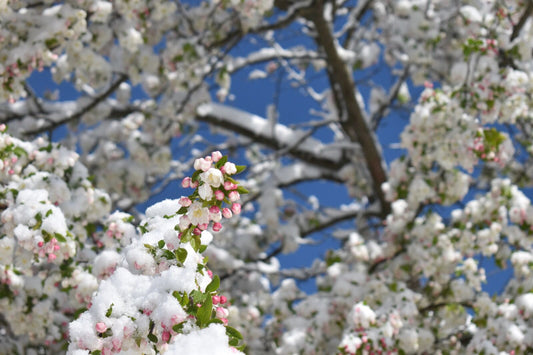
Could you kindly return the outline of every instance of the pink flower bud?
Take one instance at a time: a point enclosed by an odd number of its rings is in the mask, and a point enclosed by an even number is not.
[[[212,206],[209,208],[209,212],[213,214],[219,213],[220,212],[220,208],[217,206]]]
[[[103,333],[107,330],[107,326],[102,322],[98,322],[95,327],[97,332],[99,333]]]
[[[168,331],[163,331],[161,337],[163,342],[168,342],[170,339],[170,332]]]
[[[216,310],[216,317],[220,319],[221,318],[227,318],[228,314],[229,316],[229,311],[225,308],[221,307],[217,307]]]
[[[211,155],[213,162],[218,162],[223,156],[221,152],[219,151],[213,151]]]
[[[187,197],[181,197],[179,200],[180,205],[184,207],[189,207],[192,203],[192,201]]]
[[[198,228],[194,228],[193,233],[193,234],[197,235],[201,235],[201,230],[197,227]]]
[[[226,181],[225,183],[224,181],[224,189],[228,191],[230,190],[234,190],[238,188],[238,185],[235,184],[230,181]]]
[[[57,257],[55,254],[49,254],[48,257],[48,261],[50,262],[54,261]]]
[[[222,321],[225,326],[229,325],[228,324],[228,319],[226,318],[220,318],[221,322]]]
[[[37,247],[42,247],[44,245],[43,241],[39,241],[37,245],[39,246]]]
[[[224,208],[222,211],[222,215],[226,218],[231,218],[232,216],[232,211],[228,208]]]
[[[231,210],[232,210],[234,214],[240,214],[241,210],[241,205],[238,203],[233,203],[232,207],[231,205]]]
[[[213,305],[216,305],[220,303],[220,297],[215,295],[216,296],[212,296],[212,301]]]
[[[233,202],[238,201],[240,198],[240,194],[236,191],[231,191],[228,196],[230,201]]]
[[[186,177],[182,180],[181,185],[184,188],[189,188],[191,184],[191,179],[190,177]]]
[[[224,296],[220,296],[220,302],[221,304],[225,304],[227,302],[227,298]]]
[[[213,231],[217,232],[221,230],[222,228],[222,224],[217,222],[218,223],[214,223],[213,226]]]
[[[216,190],[215,192],[215,196],[216,200],[220,201],[224,200],[224,193],[220,190]]]
[[[198,181],[192,181],[190,185],[191,188],[195,188],[198,187],[199,183]]]
[[[207,270],[207,273],[210,278],[214,277],[213,276],[213,272],[211,270]]]
[[[207,229],[208,225],[209,224],[205,223],[203,224],[199,224],[198,227],[201,231],[203,231]]]

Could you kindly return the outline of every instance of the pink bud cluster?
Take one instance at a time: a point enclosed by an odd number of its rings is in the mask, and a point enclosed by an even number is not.
[[[42,241],[40,241],[36,244],[39,248],[38,255],[42,258],[47,257],[50,262],[54,261],[57,257],[58,256],[54,253],[60,250],[60,246],[56,238],[52,238],[49,242],[45,243]]]
[[[219,305],[219,306],[215,308],[215,312],[216,318],[220,319],[223,323],[225,325],[229,324],[228,323],[229,310],[221,306],[227,304],[227,299],[225,296],[221,295],[215,295],[213,296],[212,297],[212,304],[215,306]]]
[[[241,210],[239,187],[236,181],[229,177],[237,173],[237,168],[235,164],[227,161],[218,163],[223,157],[222,153],[215,151],[210,155],[194,160],[194,166],[196,173],[191,177],[185,177],[180,185],[184,188],[193,188],[198,190],[189,197],[180,197],[180,206],[188,208],[188,214],[181,217],[180,224],[180,229],[182,232],[193,225],[193,233],[199,235],[201,231],[206,230],[210,222],[213,222],[212,228],[216,233],[222,229],[221,218],[230,218],[235,214],[240,214]],[[198,196],[200,201],[209,202],[212,207],[206,207],[201,203],[192,201]],[[230,204],[230,208],[221,206],[224,201]]]

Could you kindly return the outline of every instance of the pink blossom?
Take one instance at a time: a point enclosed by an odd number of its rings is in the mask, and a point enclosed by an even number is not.
[[[104,333],[107,329],[107,328],[106,324],[102,322],[98,322],[95,327],[97,332],[100,333]]]
[[[164,342],[168,342],[170,339],[170,332],[166,331],[163,331],[161,337],[161,338]]]
[[[220,319],[221,318],[227,318],[228,314],[229,316],[229,312],[226,308],[222,307],[217,307],[216,310],[216,317]]]
[[[192,203],[192,201],[187,197],[181,197],[179,200],[180,205],[185,207],[189,207]]]
[[[222,213],[223,217],[227,218],[231,218],[232,216],[232,211],[228,208],[223,208]]]
[[[233,203],[232,207],[231,205],[231,210],[232,210],[234,214],[240,214],[241,210],[241,205],[238,203]]]
[[[227,298],[225,296],[221,295],[220,298],[220,302],[221,304],[225,304],[227,302]]]
[[[213,151],[211,155],[213,162],[218,162],[223,156],[221,152],[219,151]]]
[[[228,196],[230,201],[233,202],[238,201],[240,198],[240,194],[236,191],[231,191]]]
[[[217,190],[214,192],[216,200],[220,201],[224,200],[225,195],[224,194],[221,190]]]
[[[213,224],[213,231],[217,232],[221,230],[222,228],[222,224],[218,222],[217,222]]]
[[[220,296],[214,295],[216,296],[212,296],[212,301],[213,305],[216,305],[220,303]]]
[[[189,227],[191,223],[189,216],[185,215],[183,216],[181,216],[179,222],[179,227],[181,231],[183,231]]]
[[[191,179],[190,177],[186,177],[182,180],[181,185],[184,188],[189,188],[191,185]]]
[[[232,181],[227,181],[225,182],[224,183],[224,189],[228,191],[237,189],[238,187],[238,185],[231,182]]]

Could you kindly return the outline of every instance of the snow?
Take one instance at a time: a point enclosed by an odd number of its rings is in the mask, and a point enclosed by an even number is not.
[[[275,124],[274,128],[269,121],[256,115],[220,104],[214,103],[206,103],[199,106],[196,113],[201,117],[211,116],[234,125],[243,127],[251,131],[257,136],[263,137],[276,140],[283,146],[292,146],[304,136],[306,132],[299,130],[293,130],[281,124]],[[298,149],[316,156],[333,160],[339,160],[341,157],[341,151],[327,149],[327,146],[312,137],[307,137],[298,145]]]
[[[208,327],[188,334],[180,334],[174,337],[172,343],[168,348],[168,354],[184,354],[207,355],[233,355],[241,353],[235,349],[228,346],[228,338],[225,332],[225,327],[220,324],[212,324]]]

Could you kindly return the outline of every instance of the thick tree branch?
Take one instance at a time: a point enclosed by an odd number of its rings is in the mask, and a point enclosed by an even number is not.
[[[351,74],[348,70],[346,64],[340,56],[337,50],[337,42],[333,35],[329,24],[325,19],[323,15],[323,5],[322,1],[318,1],[318,5],[313,7],[313,11],[307,15],[309,19],[315,26],[317,36],[316,40],[319,46],[323,48],[327,58],[327,70],[330,83],[332,87],[341,125],[349,139],[360,144],[363,152],[367,167],[372,178],[375,192],[382,206],[382,213],[385,215],[390,212],[390,207],[381,188],[382,184],[387,181],[387,177],[378,145],[377,140],[366,122],[364,115],[356,99],[355,86]]]
[[[533,0],[528,0],[526,8],[523,13],[518,22],[513,28],[513,30],[510,39],[511,43],[515,38],[517,38],[521,30],[525,24],[527,20],[531,15],[533,12]]]

